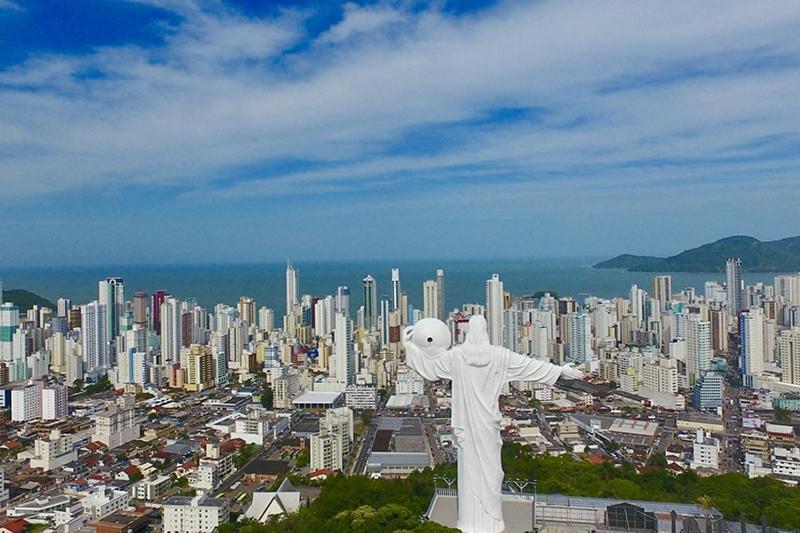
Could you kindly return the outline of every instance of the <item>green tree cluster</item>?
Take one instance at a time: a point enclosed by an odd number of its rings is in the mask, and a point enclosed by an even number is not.
[[[262,447],[256,444],[244,444],[239,450],[237,454],[234,458],[234,463],[237,468],[241,468],[246,464],[258,454]]]
[[[750,523],[760,523],[762,514],[766,517],[768,525],[790,529],[800,528],[800,488],[788,486],[778,480],[766,477],[751,479],[740,473],[729,473],[701,478],[691,471],[675,475],[665,469],[665,457],[657,455],[653,457],[646,471],[639,473],[629,464],[618,466],[608,463],[598,465],[564,456],[533,456],[528,448],[517,444],[506,444],[503,449],[503,464],[507,478],[537,479],[539,492],[583,496],[688,503],[696,503],[701,500],[709,502],[728,519],[737,520],[743,512]]]
[[[273,392],[271,386],[267,384],[262,390],[260,397],[261,403],[264,408],[269,410],[273,409],[274,399]]]
[[[743,512],[750,523],[759,523],[763,514],[769,526],[800,530],[800,488],[788,486],[772,478],[749,479],[741,473],[730,473],[708,477],[700,477],[691,472],[675,475],[664,468],[665,457],[655,455],[647,470],[639,473],[632,465],[595,464],[574,459],[570,456],[534,456],[529,448],[516,444],[506,444],[501,455],[507,479],[537,479],[539,492],[581,496],[701,504],[717,508],[728,519],[737,521]],[[388,480],[338,476],[324,481],[319,497],[296,513],[263,525],[242,523],[227,525],[220,533],[299,533],[325,530],[331,533],[356,531],[383,532],[408,531],[431,533],[448,529],[420,520],[430,502],[434,486],[433,475],[456,478],[456,465],[449,463],[430,470],[413,474],[406,480]]]

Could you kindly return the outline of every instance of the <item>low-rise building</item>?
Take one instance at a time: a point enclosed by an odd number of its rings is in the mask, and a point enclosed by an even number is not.
[[[211,533],[218,527],[229,520],[229,514],[228,501],[223,498],[210,498],[199,495],[194,497],[174,496],[167,499],[163,506],[163,533]]]
[[[130,496],[128,492],[104,485],[98,485],[80,493],[83,497],[81,502],[86,512],[96,518],[101,518],[107,515],[121,510],[127,507],[130,501]]]
[[[74,446],[74,439],[73,435],[67,434],[63,434],[58,430],[52,430],[48,437],[36,439],[34,443],[34,447],[32,452],[23,452],[20,457],[30,459],[30,468],[39,468],[46,472],[52,470],[59,468],[77,459],[77,452]]]
[[[135,486],[135,498],[139,500],[148,501],[160,501],[164,496],[172,485],[172,478],[167,475],[162,475],[156,477],[142,480]]]
[[[378,401],[378,394],[375,385],[357,384],[351,384],[346,387],[345,396],[346,406],[352,409],[360,409],[373,410],[377,409]]]

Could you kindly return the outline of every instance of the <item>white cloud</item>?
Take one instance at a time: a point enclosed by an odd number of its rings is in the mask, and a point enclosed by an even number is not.
[[[10,10],[21,11],[22,9],[20,5],[10,0],[0,0],[0,10]]]
[[[658,168],[659,161],[697,160],[691,171],[701,179],[731,180],[748,156],[753,174],[776,171],[783,176],[796,172],[799,157],[764,155],[775,143],[753,144],[771,136],[798,136],[800,71],[792,60],[800,50],[800,15],[794,2],[772,2],[770,9],[748,2],[718,4],[686,2],[506,3],[477,15],[458,17],[431,10],[415,14],[385,3],[370,7],[346,6],[344,19],[298,52],[286,52],[304,41],[303,13],[287,12],[272,19],[252,19],[225,9],[205,11],[192,2],[155,2],[181,13],[184,21],[168,35],[165,47],[155,50],[133,47],[105,48],[83,57],[37,57],[0,75],[0,182],[6,195],[16,198],[75,189],[179,184],[192,199],[212,191],[223,198],[379,188],[389,180],[438,179],[442,184],[461,175],[512,176],[516,180],[568,179],[601,185],[632,173],[638,178],[678,179],[688,171],[685,166]],[[318,162],[324,169],[236,180],[238,169],[294,159]],[[537,120],[503,123],[467,123],[498,107],[541,108],[547,111]],[[408,138],[438,128],[447,147],[428,153],[412,150]]]

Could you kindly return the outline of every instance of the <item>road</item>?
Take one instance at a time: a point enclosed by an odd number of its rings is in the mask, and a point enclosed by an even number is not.
[[[742,415],[739,398],[741,391],[741,378],[739,370],[738,343],[735,336],[731,336],[729,342],[729,350],[726,357],[728,368],[724,390],[722,416],[725,429],[725,434],[723,438],[723,444],[724,450],[720,462],[721,469],[725,471],[743,471],[743,456],[741,445]]]

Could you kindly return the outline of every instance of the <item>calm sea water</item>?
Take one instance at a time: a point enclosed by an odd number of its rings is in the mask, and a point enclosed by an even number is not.
[[[603,258],[570,258],[564,259],[477,260],[366,262],[298,262],[294,264],[300,271],[300,293],[320,296],[334,294],[338,285],[349,285],[351,292],[351,304],[354,310],[362,303],[361,279],[371,273],[377,281],[379,295],[390,295],[390,272],[392,267],[400,267],[402,287],[415,307],[422,308],[422,282],[427,279],[434,279],[436,268],[444,268],[446,277],[445,293],[447,310],[468,302],[484,303],[485,297],[485,281],[494,273],[499,273],[507,289],[517,296],[547,290],[581,299],[588,295],[607,297],[627,295],[630,285],[636,283],[650,292],[654,273],[637,273],[614,270],[593,269],[590,265]],[[46,268],[0,268],[0,275],[6,288],[25,288],[53,301],[60,297],[69,297],[76,303],[83,303],[97,298],[97,281],[110,276],[124,277],[127,298],[137,291],[152,292],[161,288],[182,299],[193,298],[206,308],[221,303],[235,304],[241,295],[255,298],[258,306],[266,305],[282,315],[285,305],[285,263],[265,263],[261,264],[224,264]],[[725,275],[718,273],[672,273],[674,291],[691,286],[701,293],[706,280],[722,281]],[[760,281],[771,283],[774,274],[749,274],[745,279],[749,283]]]

